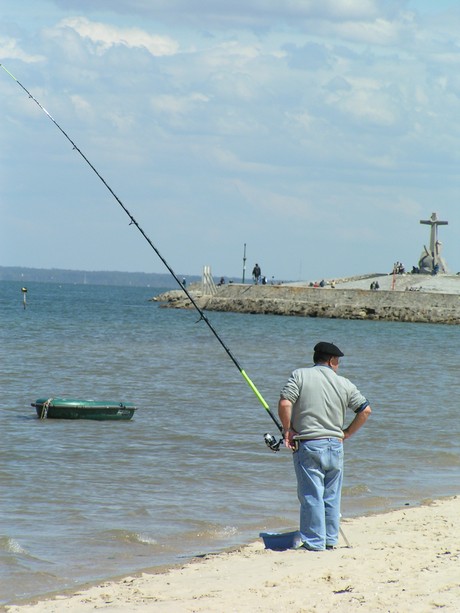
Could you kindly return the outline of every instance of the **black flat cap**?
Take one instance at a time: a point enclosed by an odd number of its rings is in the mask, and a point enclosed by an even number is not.
[[[326,342],[320,342],[315,345],[314,350],[316,352],[325,355],[341,357],[345,355],[337,346],[332,343]]]

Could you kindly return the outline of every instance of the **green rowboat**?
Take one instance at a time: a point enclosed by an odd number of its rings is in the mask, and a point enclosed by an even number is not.
[[[78,419],[103,420],[127,420],[131,419],[136,409],[133,405],[115,401],[100,401],[79,399],[61,398],[41,398],[30,404],[36,409],[37,415],[40,419],[52,418],[53,419]]]

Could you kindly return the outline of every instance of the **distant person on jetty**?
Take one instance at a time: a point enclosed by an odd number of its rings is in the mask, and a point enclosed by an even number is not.
[[[334,548],[338,544],[340,521],[340,509],[343,472],[343,441],[349,438],[363,426],[371,412],[370,404],[353,383],[346,378],[337,374],[339,359],[345,354],[335,345],[328,342],[320,342],[314,347],[313,366],[295,369],[281,391],[278,407],[278,413],[282,424],[285,445],[293,451],[293,459],[297,482],[297,491],[300,504],[300,531],[305,549],[316,551]],[[353,410],[356,415],[348,427],[343,428],[347,409]]]
[[[253,279],[255,284],[258,284],[261,276],[261,269],[257,262],[253,268],[252,275]]]

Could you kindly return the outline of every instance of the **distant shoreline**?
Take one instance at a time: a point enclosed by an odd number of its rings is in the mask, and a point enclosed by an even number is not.
[[[24,267],[0,267],[0,281],[11,281],[25,284],[33,282],[44,283],[61,283],[91,285],[132,286],[159,288],[172,288],[177,287],[177,283],[170,273],[154,273],[111,271],[93,271],[58,269],[43,269]],[[180,279],[185,278],[188,284],[202,280],[200,276],[195,275],[179,275]]]

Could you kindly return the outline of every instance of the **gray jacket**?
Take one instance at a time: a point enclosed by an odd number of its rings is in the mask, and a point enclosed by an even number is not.
[[[353,383],[346,378],[335,373],[333,369],[326,365],[319,364],[312,367],[295,369],[281,391],[281,398],[289,400],[293,404],[291,422],[292,427],[298,434],[297,439],[310,439],[330,437],[343,438],[343,430],[347,409],[351,409],[356,413],[362,411],[369,403]]]

